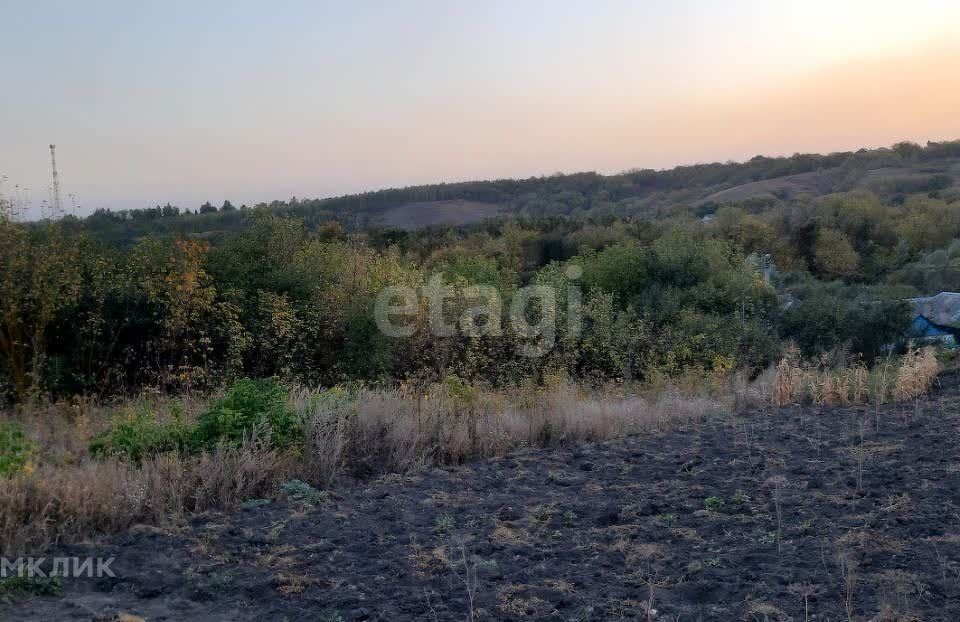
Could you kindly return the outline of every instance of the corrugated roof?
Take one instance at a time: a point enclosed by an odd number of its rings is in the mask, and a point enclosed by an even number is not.
[[[960,328],[960,293],[948,292],[943,292],[931,297],[909,299],[913,307],[916,316],[923,316],[935,324],[953,328]]]

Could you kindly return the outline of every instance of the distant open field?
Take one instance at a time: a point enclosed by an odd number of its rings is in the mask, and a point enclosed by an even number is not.
[[[466,225],[480,222],[486,219],[495,217],[501,213],[502,208],[498,205],[458,199],[456,200],[429,201],[409,203],[387,210],[381,218],[379,224],[390,227],[409,230],[441,225],[448,226]]]
[[[711,194],[698,201],[699,206],[706,203],[737,203],[753,199],[769,199],[792,200],[804,195],[813,196],[820,196],[845,189],[883,193],[892,182],[909,180],[919,182],[933,175],[951,175],[955,180],[953,186],[957,185],[957,179],[960,174],[960,164],[952,161],[940,161],[919,164],[912,167],[882,167],[855,174],[852,178],[846,178],[844,173],[835,169],[809,172],[772,178],[738,185]]]
[[[805,194],[817,195],[822,194],[821,183],[824,173],[816,172],[808,172],[738,185],[712,194],[704,198],[701,203],[711,202],[720,203],[734,203],[756,198],[781,198],[785,196],[790,198]]]

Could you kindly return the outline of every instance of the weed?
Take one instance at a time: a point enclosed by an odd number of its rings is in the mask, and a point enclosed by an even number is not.
[[[787,480],[782,475],[769,478],[766,483],[770,490],[775,509],[777,524],[776,538],[778,557],[782,552],[783,515],[782,508],[782,498],[783,488],[787,485]]]
[[[569,484],[562,474],[556,472],[551,470],[547,475],[547,482],[562,486]]]
[[[90,453],[95,456],[114,456],[139,462],[145,458],[166,452],[185,449],[189,429],[181,417],[171,422],[160,421],[153,412],[142,411],[129,413],[114,420],[106,431],[94,437],[89,446]]]
[[[214,401],[209,411],[200,416],[192,433],[192,442],[199,447],[211,447],[222,442],[238,447],[244,440],[260,429],[268,429],[271,446],[278,448],[286,448],[302,436],[304,423],[301,416],[287,405],[287,393],[283,386],[272,380],[261,380],[241,379],[232,385],[224,397]]]
[[[213,591],[224,592],[228,591],[232,586],[234,578],[230,572],[226,571],[214,572],[210,574],[206,585]]]
[[[298,479],[294,479],[283,483],[281,489],[284,494],[293,499],[307,503],[314,506],[319,505],[328,499],[328,494],[318,490],[309,484]]]
[[[270,504],[272,500],[263,498],[255,498],[246,501],[239,505],[243,509],[256,509]]]
[[[31,461],[37,451],[34,442],[25,436],[19,425],[11,421],[1,421],[0,426],[0,476],[8,476],[31,468]]]
[[[858,579],[857,564],[850,552],[842,549],[837,555],[836,559],[841,578],[843,582],[842,588],[843,604],[848,622],[853,620],[855,591]]]
[[[306,575],[301,574],[283,573],[278,573],[274,578],[274,583],[278,592],[289,595],[301,594],[310,586],[315,584],[316,580]]]
[[[855,477],[856,485],[856,493],[861,496],[863,492],[863,482],[867,452],[865,444],[864,421],[858,421],[859,439],[859,445],[853,451],[855,455],[856,463]]]
[[[433,531],[435,534],[442,535],[447,534],[455,525],[455,520],[450,514],[442,513],[437,516],[433,527]]]
[[[0,595],[4,595],[19,596],[23,595],[40,596],[58,596],[62,591],[63,586],[60,577],[50,576],[46,577],[19,575],[13,575],[0,580]]]
[[[802,598],[804,605],[804,621],[808,622],[810,618],[809,605],[810,599],[818,594],[820,590],[817,586],[807,583],[799,584],[795,583],[788,586],[788,591]]]
[[[544,504],[540,504],[533,507],[531,513],[535,520],[542,522],[548,522],[554,513],[553,507]]]
[[[724,504],[723,500],[718,497],[714,496],[710,496],[705,499],[704,502],[705,509],[711,512],[719,512],[723,509]]]
[[[796,527],[796,532],[800,535],[808,536],[816,533],[816,525],[814,520],[810,519],[802,520]]]
[[[462,540],[457,543],[460,551],[463,571],[459,571],[454,563],[449,563],[449,568],[453,573],[464,585],[467,596],[468,608],[468,612],[467,621],[474,621],[477,617],[477,612],[475,604],[479,581],[478,580],[478,567],[476,561],[472,556],[468,559],[465,543]]]
[[[722,410],[724,402],[700,396],[696,391],[663,390],[647,397],[587,393],[571,383],[557,383],[544,388],[524,387],[498,392],[464,387],[457,380],[427,385],[404,385],[392,390],[360,389],[351,393],[340,389],[294,391],[289,402],[303,415],[306,443],[305,454],[310,481],[328,483],[341,470],[365,475],[411,471],[428,464],[459,464],[472,459],[502,455],[517,446],[543,446],[563,442],[592,442],[655,429],[663,429],[677,422],[698,420],[708,413]],[[548,481],[561,486],[569,484],[555,473]]]

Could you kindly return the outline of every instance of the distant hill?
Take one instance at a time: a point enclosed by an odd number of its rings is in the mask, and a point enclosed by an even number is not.
[[[634,220],[681,216],[701,216],[729,203],[752,203],[754,210],[837,192],[866,190],[894,203],[910,194],[956,192],[960,173],[960,141],[929,143],[924,147],[911,143],[899,143],[889,148],[827,154],[797,154],[787,157],[756,156],[748,161],[679,166],[668,170],[633,170],[611,176],[591,172],[525,178],[437,184],[390,189],[323,199],[276,201],[255,207],[303,219],[311,229],[334,220],[349,229],[414,229],[436,226],[467,226],[491,218],[555,218],[578,219],[618,217]],[[99,210],[81,225],[102,239],[126,246],[144,235],[202,235],[208,237],[242,228],[249,209],[218,210],[207,204],[201,214],[171,206],[114,212]]]
[[[701,200],[698,204],[714,203],[718,204],[737,203],[754,199],[766,199],[775,200],[785,198],[797,198],[805,195],[816,196],[830,191],[833,187],[834,181],[827,171],[815,171],[746,183],[711,194]]]
[[[477,223],[490,218],[494,218],[502,213],[502,207],[495,204],[459,199],[452,200],[427,201],[408,203],[386,210],[375,223],[388,228],[411,230],[434,226],[461,226]]]

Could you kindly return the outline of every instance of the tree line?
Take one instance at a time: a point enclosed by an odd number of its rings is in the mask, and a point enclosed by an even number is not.
[[[79,223],[0,223],[0,391],[7,401],[86,394],[121,395],[150,387],[172,392],[205,391],[241,376],[268,377],[315,385],[409,381],[452,374],[469,381],[495,385],[535,381],[556,370],[588,382],[641,382],[688,373],[720,375],[739,368],[755,374],[777,358],[788,340],[812,357],[840,349],[871,362],[901,340],[910,316],[904,297],[960,287],[960,272],[940,269],[955,262],[960,226],[960,201],[935,190],[895,199],[865,192],[838,193],[759,208],[751,202],[718,206],[710,220],[688,211],[651,219],[530,217],[463,227],[404,232],[373,228],[355,232],[332,220],[317,224],[265,207],[234,212],[238,229],[210,237],[168,232],[121,244],[105,241]],[[422,328],[405,337],[388,337],[378,328],[374,312],[380,291],[397,284],[420,290],[438,275],[450,288],[445,310],[455,322],[473,305],[471,286],[493,288],[507,305],[523,286],[540,285],[555,291],[557,323],[564,326],[570,288],[579,292],[582,312],[576,334],[559,333],[551,350],[536,358],[521,355],[519,346],[530,338],[505,323],[503,334],[432,334],[423,304],[412,311],[410,320]],[[546,312],[533,306],[526,311],[534,316]]]

